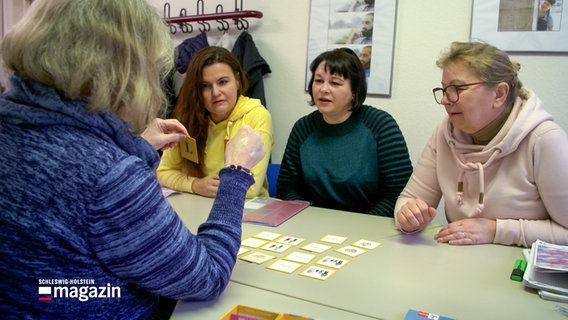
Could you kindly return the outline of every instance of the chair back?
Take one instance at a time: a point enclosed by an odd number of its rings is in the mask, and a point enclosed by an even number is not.
[[[266,175],[268,183],[268,188],[269,196],[272,197],[277,197],[276,186],[280,169],[280,164],[270,163],[269,165],[268,163],[267,171]]]

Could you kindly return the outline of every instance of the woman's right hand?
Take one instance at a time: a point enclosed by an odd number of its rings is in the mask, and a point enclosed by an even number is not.
[[[255,131],[249,126],[242,126],[237,132],[233,138],[228,141],[225,150],[225,165],[235,165],[250,169],[255,166],[258,162],[264,158],[266,151],[262,140],[259,133]]]
[[[408,232],[412,232],[417,230],[422,229],[432,222],[436,214],[436,209],[429,206],[426,202],[421,199],[416,199],[408,200],[400,209],[396,214],[396,218],[398,225],[403,231]]]

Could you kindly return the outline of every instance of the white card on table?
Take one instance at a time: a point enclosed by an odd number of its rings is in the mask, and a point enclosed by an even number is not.
[[[329,269],[324,268],[316,266],[310,266],[302,272],[299,274],[301,275],[321,280],[326,280],[332,275],[335,273],[335,270]]]
[[[249,262],[255,263],[257,264],[261,264],[267,261],[275,258],[276,257],[263,253],[259,252],[255,252],[245,256],[239,257],[239,259]]]
[[[237,255],[241,255],[242,254],[250,251],[251,250],[241,247],[240,247],[238,251]]]
[[[278,260],[266,267],[270,269],[287,273],[292,273],[299,268],[302,264],[290,261],[282,260]]]
[[[267,243],[269,241],[253,238],[249,238],[242,240],[241,245],[253,248],[257,248]]]
[[[286,260],[307,264],[315,258],[315,255],[311,254],[303,253],[295,251],[283,258]]]
[[[327,235],[320,239],[320,241],[337,244],[339,244],[343,243],[347,238],[347,237],[338,236],[334,235]]]
[[[380,243],[369,240],[362,239],[357,241],[352,244],[354,246],[360,247],[362,248],[371,250],[376,248],[382,244]]]
[[[272,251],[280,253],[285,251],[291,247],[290,245],[279,243],[274,242],[270,242],[260,248],[265,250]]]
[[[273,240],[281,236],[281,234],[267,231],[263,231],[253,236],[256,238],[258,238],[268,240]]]
[[[367,251],[361,248],[356,247],[352,246],[347,246],[334,250],[336,251],[349,256],[355,257],[362,254],[367,252]]]
[[[327,256],[323,258],[316,262],[317,264],[321,265],[338,269],[341,268],[346,265],[349,261],[350,260],[329,256]]]
[[[296,237],[288,236],[284,236],[277,240],[277,242],[292,245],[297,245],[304,241],[304,239]]]
[[[313,242],[302,247],[300,248],[307,251],[321,253],[331,248],[331,246],[326,245]]]

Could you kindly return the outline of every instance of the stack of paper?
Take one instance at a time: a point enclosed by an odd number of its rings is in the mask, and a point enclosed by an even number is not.
[[[548,243],[537,239],[532,246],[529,259],[527,262],[527,268],[523,277],[523,282],[526,286],[538,289],[544,291],[544,293],[549,292],[568,297],[568,246],[557,245]]]

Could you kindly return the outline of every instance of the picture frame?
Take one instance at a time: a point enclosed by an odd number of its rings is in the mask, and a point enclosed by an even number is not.
[[[539,9],[544,0],[473,0],[470,40],[486,42],[506,51],[513,52],[568,52],[568,4],[564,4],[564,0],[555,0],[555,4],[551,6],[544,20],[539,18]]]
[[[367,54],[370,50],[370,62],[366,68],[367,82],[367,94],[390,96],[391,92],[392,73],[397,5],[397,0],[310,0],[310,13],[305,86],[307,91],[311,75],[309,68],[312,61],[320,54],[326,51],[342,47],[347,47],[351,49],[359,56],[363,53]],[[372,25],[371,32],[362,32],[363,24]]]

